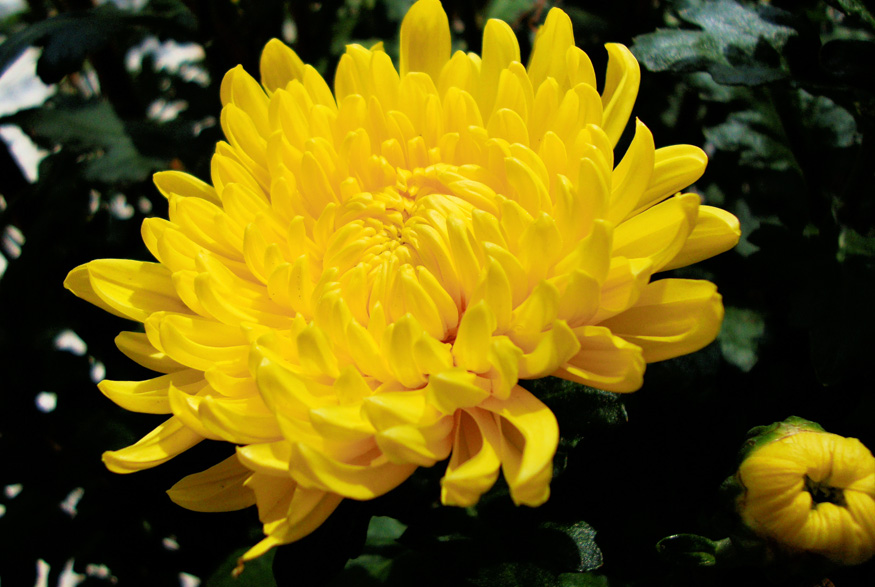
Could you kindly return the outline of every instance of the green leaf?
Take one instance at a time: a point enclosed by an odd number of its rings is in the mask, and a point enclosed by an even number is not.
[[[699,29],[663,29],[635,37],[631,51],[649,70],[682,72],[709,71],[717,82],[732,85],[760,85],[785,78],[788,74],[777,53],[796,32],[792,28],[770,22],[756,11],[731,0],[684,0],[679,3],[678,17]]]
[[[29,46],[44,45],[44,51],[39,61],[38,72],[45,83],[53,83],[64,76],[54,77],[52,69],[62,63],[70,71],[78,70],[88,52],[104,45],[117,31],[117,20],[107,18],[103,26],[94,26],[110,14],[115,15],[118,11],[113,5],[105,5],[95,17],[92,13],[96,11],[68,13],[35,23],[9,36],[0,46],[0,76]],[[43,74],[48,75],[48,79],[44,78]]]
[[[758,361],[757,351],[759,343],[765,332],[765,321],[763,316],[754,310],[727,306],[722,327],[718,339],[722,353],[726,360],[745,372],[749,372]]]
[[[365,546],[361,555],[348,561],[344,569],[344,576],[359,574],[367,576],[373,581],[380,583],[387,581],[399,556],[403,555],[404,548],[396,542],[408,527],[394,518],[383,516],[373,516],[370,521],[367,530]]]
[[[865,22],[871,27],[875,27],[875,18],[862,0],[828,0],[828,3],[840,9],[846,14],[856,16]]]
[[[533,9],[533,3],[529,0],[491,0],[486,8],[484,12],[484,19],[496,18],[511,23],[517,21],[521,15],[525,14]]]
[[[583,521],[572,523],[547,522],[540,527],[544,530],[559,533],[563,539],[570,539],[576,550],[575,554],[574,570],[578,572],[590,571],[601,567],[603,563],[602,553],[595,541],[596,531],[590,525]],[[545,552],[543,557],[539,557],[539,560],[548,560],[555,557],[561,550],[549,540],[538,540],[538,544],[542,546],[545,551],[549,550],[553,553]]]
[[[151,10],[140,12],[123,11],[108,3],[89,10],[68,12],[33,24],[9,36],[0,46],[0,76],[29,46],[41,46],[43,50],[37,64],[37,74],[45,84],[55,83],[68,74],[79,70],[88,55],[98,51],[111,42],[116,42],[129,28],[137,26],[147,27],[151,32],[166,31],[190,33],[196,29],[196,22],[190,12],[177,1],[164,0],[150,3]]]
[[[757,168],[770,168],[781,172],[795,167],[795,160],[792,152],[787,145],[778,119],[769,110],[759,109],[752,109],[731,113],[725,122],[716,126],[703,129],[706,138],[721,150],[739,152],[739,163]]]
[[[53,107],[42,107],[20,111],[10,116],[0,118],[1,123],[18,125],[35,143],[51,151],[57,148],[68,149],[84,156],[84,175],[86,179],[110,184],[143,181],[154,171],[166,167],[165,160],[140,155],[126,131],[124,125],[108,102],[96,100],[82,103],[61,102]]]
[[[797,100],[799,112],[799,118],[805,126],[808,136],[806,138],[811,145],[823,148],[845,148],[854,145],[857,126],[853,116],[845,109],[837,104],[831,99],[824,96],[815,96],[801,89],[797,92]]]
[[[839,242],[838,261],[843,261],[849,256],[875,257],[875,237],[871,236],[864,236],[849,228],[843,228],[839,236]]]
[[[603,575],[592,573],[565,573],[558,576],[558,587],[609,587],[609,582],[607,577]]]

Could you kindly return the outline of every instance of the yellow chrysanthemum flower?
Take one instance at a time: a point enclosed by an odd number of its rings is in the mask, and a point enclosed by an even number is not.
[[[744,490],[738,501],[738,509],[746,525],[759,535],[793,551],[805,551],[822,555],[839,564],[859,564],[871,558],[875,552],[875,458],[859,440],[815,430],[794,431],[788,436],[784,436],[755,449],[742,463],[737,476]]]
[[[185,478],[169,491],[175,503],[200,511],[232,510],[256,504],[267,537],[243,557],[250,560],[273,546],[299,539],[319,526],[344,498],[368,500],[395,488],[418,468],[449,458],[441,494],[444,504],[468,506],[492,486],[501,468],[515,503],[536,506],[547,500],[558,431],[555,417],[517,381],[554,375],[611,391],[626,392],[640,388],[645,364],[695,351],[715,339],[723,315],[720,297],[710,282],[678,279],[650,280],[657,272],[689,264],[729,249],[739,238],[738,222],[731,214],[701,204],[696,194],[675,195],[702,175],[707,158],[699,148],[685,145],[655,149],[652,135],[641,122],[624,157],[614,166],[614,147],[627,123],[639,86],[639,66],[626,47],[611,44],[605,88],[600,96],[590,59],[575,45],[568,15],[554,8],[538,34],[529,66],[522,66],[516,38],[506,23],[493,20],[485,26],[483,56],[452,51],[447,17],[438,0],[420,0],[409,10],[401,29],[400,72],[381,49],[350,45],[338,66],[333,94],[320,75],[278,40],[268,43],[261,58],[261,85],[238,66],[223,79],[221,123],[228,141],[219,143],[212,164],[212,186],[177,171],[156,174],[155,184],[169,198],[169,219],[146,219],[142,238],[158,262],[96,260],[72,271],[65,283],[75,294],[115,314],[144,323],[145,333],[123,332],[115,342],[129,358],[164,375],[142,382],[103,381],[99,389],[124,409],[173,416],[135,445],[103,456],[112,471],[130,472],[158,465],[207,438],[238,444],[236,454],[208,470]]]

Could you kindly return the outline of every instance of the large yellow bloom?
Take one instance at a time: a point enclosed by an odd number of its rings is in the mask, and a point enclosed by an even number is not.
[[[676,279],[651,280],[655,273],[695,262],[733,247],[739,235],[737,219],[724,211],[701,205],[697,194],[675,194],[701,176],[707,160],[700,148],[684,145],[656,149],[649,129],[638,122],[633,143],[615,167],[613,150],[631,113],[639,83],[639,66],[627,48],[612,44],[604,90],[600,96],[590,58],[575,46],[569,17],[552,9],[537,38],[529,67],[522,66],[515,36],[505,23],[492,20],[485,27],[483,56],[451,51],[448,20],[438,0],[421,0],[411,8],[402,25],[400,72],[381,49],[350,45],[338,65],[333,93],[319,74],[278,41],[268,43],[261,58],[261,85],[238,66],[222,81],[222,126],[228,141],[219,143],[212,164],[212,186],[177,171],[156,174],[155,183],[169,199],[169,220],[150,218],[143,223],[143,240],[158,261],[96,260],[72,271],[65,283],[75,294],[115,314],[144,323],[146,333],[124,332],[115,341],[125,355],[164,375],[142,382],[103,381],[100,390],[127,410],[173,415],[134,446],[104,454],[111,471],[130,472],[158,465],[207,438],[237,444],[236,453],[222,463],[180,481],[169,493],[174,502],[195,510],[218,511],[257,505],[267,538],[245,554],[245,560],[310,533],[346,498],[367,501],[403,483],[416,468],[450,458],[441,489],[444,504],[471,505],[492,486],[502,468],[515,503],[536,506],[547,500],[558,431],[555,417],[517,381],[554,375],[611,391],[626,392],[640,388],[645,364],[695,351],[715,339],[723,314],[720,297],[710,282]]]
[[[815,430],[794,432],[755,449],[742,463],[737,474],[744,490],[738,501],[739,511],[745,523],[758,534],[791,550],[814,552],[841,564],[856,564],[866,561],[875,554],[875,458],[859,440]]]

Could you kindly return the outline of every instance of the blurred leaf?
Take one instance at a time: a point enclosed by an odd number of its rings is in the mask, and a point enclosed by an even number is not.
[[[844,228],[839,236],[839,242],[838,261],[844,261],[849,256],[875,257],[875,237],[869,236],[864,236],[849,228]]]
[[[365,544],[361,555],[350,560],[346,565],[344,570],[345,576],[362,573],[374,582],[382,583],[388,580],[391,575],[395,562],[399,560],[398,555],[403,553],[405,549],[397,542],[407,527],[396,519],[385,516],[373,516],[368,526]]]
[[[393,518],[385,516],[373,516],[369,523],[366,536],[366,543],[369,548],[379,548],[391,545],[395,545],[408,526]]]
[[[663,29],[635,37],[631,48],[636,57],[650,70],[684,72],[708,70],[717,82],[733,85],[758,85],[786,78],[788,74],[781,64],[778,52],[795,33],[792,28],[767,21],[761,13],[730,0],[680,0],[677,4],[679,17],[685,22],[698,26],[701,30],[679,29]]]
[[[732,112],[724,123],[710,128],[703,129],[706,138],[720,150],[739,152],[739,163],[757,168],[769,168],[780,171],[788,170],[796,165],[793,154],[787,144],[779,121],[770,110],[758,109]]]
[[[486,8],[484,12],[484,19],[495,18],[510,23],[517,21],[520,17],[533,9],[535,4],[530,0],[491,0]]]
[[[815,96],[801,89],[796,94],[799,112],[798,117],[806,130],[808,143],[819,148],[844,148],[852,146],[855,142],[856,124],[854,118],[849,112],[829,98],[824,96]]]
[[[63,63],[68,67],[60,67],[74,72],[80,68],[87,53],[102,46],[118,32],[120,23],[116,16],[119,11],[112,5],[105,5],[92,11],[68,13],[35,23],[8,37],[0,46],[0,76],[29,46],[44,46],[44,50],[38,64],[38,73],[45,83],[53,83],[65,74],[55,77],[53,71]]]
[[[108,3],[89,10],[68,12],[33,24],[9,36],[0,46],[0,76],[30,45],[43,47],[42,53],[37,63],[37,74],[45,84],[55,83],[68,74],[80,70],[87,56],[101,49],[110,42],[115,41],[129,28],[135,26],[146,26],[152,31],[170,30],[176,33],[193,30],[196,24],[191,14],[181,3],[170,0],[149,3],[154,11],[133,12],[120,10],[114,4]]]
[[[828,0],[828,3],[838,8],[847,14],[859,17],[862,20],[872,27],[875,27],[875,18],[862,0]]]
[[[593,573],[565,573],[558,576],[558,587],[609,587],[609,582],[606,576]]]
[[[108,102],[97,100],[80,103],[61,102],[53,108],[46,107],[24,110],[0,119],[3,124],[16,124],[38,145],[50,150],[61,147],[86,155],[84,178],[109,184],[142,181],[153,171],[167,166],[166,161],[141,155],[126,132],[124,125]]]
[[[763,316],[758,312],[748,309],[727,306],[721,330],[718,338],[721,350],[725,359],[745,372],[749,372],[757,362],[758,358],[757,353],[759,342],[765,331],[765,321]]]

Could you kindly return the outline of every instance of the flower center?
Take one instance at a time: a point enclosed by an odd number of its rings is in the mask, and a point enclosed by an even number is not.
[[[812,495],[812,509],[816,508],[819,503],[830,503],[844,507],[847,505],[843,491],[843,489],[829,485],[825,482],[821,481],[815,481],[806,475],[804,489]]]

